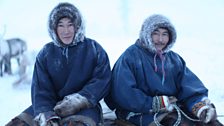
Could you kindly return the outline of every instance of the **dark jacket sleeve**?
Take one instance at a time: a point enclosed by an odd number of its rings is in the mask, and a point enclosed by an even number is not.
[[[111,96],[115,103],[120,107],[117,108],[124,108],[129,111],[137,112],[148,113],[151,108],[152,104],[152,98],[151,96],[147,96],[147,94],[141,90],[138,86],[137,82],[135,78],[135,72],[136,64],[134,63],[138,63],[138,57],[133,55],[133,53],[131,53],[128,51],[126,51],[118,60],[115,65],[113,69],[112,76],[112,88],[110,96]],[[114,105],[108,106],[111,108]],[[107,102],[111,100],[107,99]]]
[[[177,88],[179,89],[177,97],[179,98],[177,99],[181,101],[185,104],[189,111],[191,111],[192,106],[196,103],[200,101],[204,98],[207,98],[208,96],[208,90],[204,85],[200,79],[187,67],[185,62],[180,56],[176,59],[179,60],[180,66],[180,70],[177,82],[178,82],[179,87]]]
[[[88,99],[93,106],[95,106],[100,100],[106,96],[108,92],[110,87],[111,71],[109,59],[107,54],[103,48],[98,44],[97,43],[93,43],[93,47],[96,58],[96,64],[91,78],[88,82],[83,88],[79,93],[80,94]]]
[[[48,74],[48,72],[46,68],[46,63],[45,61],[47,57],[47,54],[43,48],[39,53],[37,56],[36,61],[34,67],[33,77],[31,91],[33,110],[34,108],[34,116],[38,115],[40,113],[49,111],[53,111],[53,107],[55,106],[56,102],[56,95],[53,84]]]

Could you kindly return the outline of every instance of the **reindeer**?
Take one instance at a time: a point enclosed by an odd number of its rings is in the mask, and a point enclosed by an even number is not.
[[[13,39],[3,40],[5,39],[0,39],[0,66],[1,64],[0,68],[1,72],[0,70],[0,75],[3,76],[3,73],[8,73],[6,74],[12,75],[11,60],[13,58],[15,58],[17,61],[19,67],[20,65],[20,61],[21,57],[23,54],[27,49],[27,45],[25,41],[19,38],[11,38]]]

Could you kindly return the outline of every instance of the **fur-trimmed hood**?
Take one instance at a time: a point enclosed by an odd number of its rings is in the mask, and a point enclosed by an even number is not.
[[[74,25],[75,29],[77,29],[76,33],[73,39],[73,41],[69,46],[75,45],[79,42],[82,42],[84,39],[85,35],[85,31],[84,22],[82,18],[82,16],[78,9],[73,5],[69,3],[65,2],[63,3],[59,3],[51,12],[49,16],[48,23],[48,31],[51,38],[52,38],[54,43],[58,46],[63,47],[68,46],[64,44],[63,44],[59,38],[56,32],[57,26],[58,23],[60,19],[66,17],[72,20],[72,21]]]
[[[176,31],[174,27],[170,21],[165,16],[157,14],[155,14],[151,16],[147,18],[146,18],[141,28],[139,36],[141,46],[142,46],[153,52],[156,52],[156,49],[152,41],[151,35],[153,31],[161,27],[164,28],[168,29],[170,35],[170,39],[167,46],[163,50],[163,52],[168,52],[174,44],[176,40]]]

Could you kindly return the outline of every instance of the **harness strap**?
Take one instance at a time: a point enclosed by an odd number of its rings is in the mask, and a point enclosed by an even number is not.
[[[176,104],[172,104],[172,106],[176,109],[178,116],[178,117],[174,125],[172,126],[178,126],[180,124],[181,120],[181,114],[182,114],[188,119],[194,122],[200,122],[200,120],[198,119],[194,119],[190,117],[179,108]],[[164,126],[159,123],[161,120],[158,119],[157,116],[158,113],[157,112],[154,116],[154,122],[156,125],[157,126]]]
[[[12,57],[12,46],[9,41],[10,40],[6,40],[7,45],[8,43],[9,51],[9,57]]]
[[[165,117],[169,114],[168,113],[164,113],[160,115],[156,118],[159,123],[164,117]],[[154,120],[153,122],[152,122],[147,126],[157,126]]]

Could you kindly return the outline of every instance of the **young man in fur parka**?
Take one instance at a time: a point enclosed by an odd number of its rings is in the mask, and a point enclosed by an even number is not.
[[[115,113],[118,119],[127,121],[138,126],[159,125],[160,122],[165,126],[181,124],[177,117],[174,122],[176,123],[169,124],[163,121],[167,116],[178,109],[184,108],[186,113],[194,116],[199,120],[206,124],[216,120],[216,111],[214,107],[210,102],[208,98],[208,90],[200,80],[187,66],[183,58],[176,53],[170,50],[176,40],[176,30],[169,20],[165,16],[156,14],[147,18],[144,22],[141,29],[139,37],[135,44],[131,45],[119,58],[115,64],[112,71],[112,87],[110,93],[105,99],[107,104]]]
[[[109,82],[111,78],[111,71],[108,56],[104,49],[95,40],[85,37],[84,24],[80,11],[73,5],[65,2],[66,3],[59,3],[51,12],[49,16],[48,27],[49,34],[53,41],[45,45],[41,50],[37,56],[34,68],[31,91],[32,99],[32,105],[6,125],[9,126],[19,125],[18,123],[23,123],[24,125],[53,126],[75,125],[92,126],[97,126],[102,124],[102,109],[99,102],[107,93],[109,89]],[[72,121],[68,122],[70,118]]]

